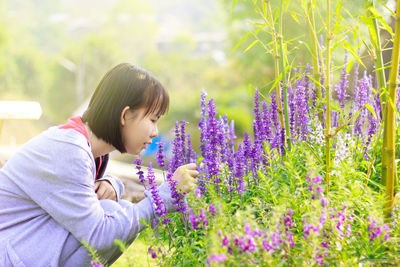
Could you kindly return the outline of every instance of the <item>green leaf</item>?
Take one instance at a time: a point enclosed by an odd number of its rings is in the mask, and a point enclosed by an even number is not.
[[[339,46],[341,46],[349,51],[358,62],[366,69],[366,67],[359,56],[358,55],[357,53],[353,48],[348,42],[349,41],[343,40],[340,44],[339,42]]]
[[[347,65],[346,70],[347,73],[351,73],[350,72],[354,63],[354,60],[350,60]]]
[[[246,34],[236,45],[232,50],[233,51],[237,49],[243,42],[244,41],[245,41],[250,34],[251,34],[253,33],[250,32],[246,33]]]
[[[259,40],[254,40],[256,41],[252,41],[254,42],[250,44],[244,51],[244,53],[251,49],[253,46],[259,42]]]
[[[273,84],[271,88],[270,89],[269,93],[271,93],[274,88],[278,85],[282,77],[282,73],[279,73],[279,75],[277,79],[275,79]]]
[[[372,114],[377,121],[377,117],[376,114],[374,110],[371,105],[367,103],[365,106]]]
[[[231,11],[232,13],[235,8],[238,1],[239,0],[233,0],[232,3]]]
[[[290,13],[294,20],[299,24],[300,24],[300,23],[296,15],[293,11],[290,11]]]
[[[377,35],[376,30],[373,23],[372,18],[364,16],[361,16],[361,18],[364,23],[367,27],[369,31],[370,39],[371,43],[375,46],[373,47],[377,47]],[[367,11],[367,14],[370,14],[369,8]]]
[[[393,38],[393,36],[394,34],[392,29],[386,22],[380,14],[374,7],[370,7],[369,10],[372,14],[379,22],[386,31],[390,33]]]
[[[392,15],[392,16],[396,16],[396,13],[391,9],[384,3],[380,0],[377,1],[388,10]]]

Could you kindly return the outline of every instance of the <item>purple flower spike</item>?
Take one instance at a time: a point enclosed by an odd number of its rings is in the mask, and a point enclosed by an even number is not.
[[[189,159],[187,159],[186,155],[188,151],[187,151],[188,149],[186,143],[186,124],[188,124],[188,121],[182,120],[180,123],[180,134],[181,142],[180,140],[181,147],[181,151],[183,158],[183,163],[187,163]]]
[[[194,215],[192,211],[190,211],[189,214],[189,220],[191,224],[193,229],[196,230],[197,230],[197,226],[198,218]]]
[[[346,92],[347,89],[349,85],[348,84],[348,80],[349,72],[348,74],[346,70],[347,68],[347,52],[345,55],[345,63],[342,70],[340,78],[340,82],[335,86],[335,90],[337,93],[337,97],[339,101],[340,105],[340,109],[344,109],[346,101],[346,99],[348,96]]]
[[[159,142],[158,145],[158,150],[156,156],[157,161],[160,167],[160,168],[164,168],[165,164],[164,162],[165,156],[163,152],[164,144],[163,142]]]
[[[160,217],[165,217],[165,216],[167,212],[163,201],[159,194],[155,177],[154,173],[152,169],[152,164],[153,163],[149,162],[148,169],[148,173],[147,178],[149,186],[149,190],[151,194],[155,211],[156,214]]]
[[[216,216],[214,215],[218,214],[218,212],[213,204],[210,204],[209,207],[209,212],[212,216]]]
[[[255,118],[253,122],[253,126],[254,138],[255,141],[262,140],[263,138],[263,134],[264,130],[263,128],[263,124],[260,112],[260,107],[259,109],[260,103],[259,90],[257,89],[255,93],[254,102],[254,108],[253,113],[255,114]]]
[[[142,160],[140,154],[139,154],[138,158],[132,163],[135,164],[136,164],[136,168],[138,171],[136,174],[139,176],[139,180],[144,186],[146,189],[146,184],[144,176],[144,172],[141,170]]]
[[[201,117],[198,126],[199,131],[200,129],[200,147],[202,156],[205,157],[206,153],[206,138],[207,126],[206,122],[207,118],[207,110],[206,99],[207,93],[203,90],[202,89],[201,96],[200,104],[201,106]]]

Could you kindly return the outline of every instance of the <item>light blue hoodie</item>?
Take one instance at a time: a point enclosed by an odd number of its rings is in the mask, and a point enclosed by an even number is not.
[[[86,138],[81,134],[72,129],[60,129],[52,127],[28,142],[12,157],[0,171],[0,266],[37,267],[46,266],[90,266],[91,257],[81,243],[83,241],[87,243],[98,252],[98,254],[110,264],[118,258],[121,252],[114,244],[115,238],[124,241],[129,245],[145,227],[138,220],[143,219],[147,221],[153,220],[155,216],[150,195],[146,192],[146,198],[137,204],[133,204],[127,201],[98,200],[94,188],[94,178],[96,174],[95,162]],[[168,211],[173,210],[171,194],[168,184],[164,183],[158,188]],[[111,179],[119,197],[122,193],[121,183]]]

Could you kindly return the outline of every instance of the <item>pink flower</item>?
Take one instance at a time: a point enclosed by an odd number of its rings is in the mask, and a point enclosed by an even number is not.
[[[220,255],[216,255],[214,254],[210,255],[211,260],[215,261],[216,262],[221,262],[227,260],[227,256],[223,253],[218,254]]]

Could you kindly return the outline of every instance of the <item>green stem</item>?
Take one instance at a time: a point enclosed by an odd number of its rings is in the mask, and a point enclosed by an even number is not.
[[[270,28],[272,32],[273,48],[274,67],[275,79],[276,81],[279,80],[280,74],[279,64],[279,60],[282,56],[279,54],[278,49],[278,34],[275,29],[274,17],[273,16],[270,1],[268,0],[265,2],[267,3],[268,19]],[[281,126],[283,129],[284,125],[282,101],[278,101],[278,112]],[[281,87],[280,83],[278,81],[275,91],[277,96],[279,100],[282,100]]]
[[[378,21],[376,17],[375,18],[370,10],[371,9],[367,9],[367,15],[371,20],[373,25],[373,29],[370,29],[370,31],[371,40],[374,40],[375,38],[372,38],[372,35],[376,36],[376,40],[373,44],[375,52],[374,58],[373,58],[375,62],[375,69],[377,77],[378,85],[378,91],[380,92],[381,108],[383,114],[385,110],[385,106],[387,102],[386,92],[383,90],[386,90],[386,80],[385,76],[383,59],[382,52],[380,36],[379,32]],[[372,1],[372,7],[374,7],[374,1]],[[375,32],[371,32],[372,30]]]
[[[393,203],[396,167],[395,158],[395,115],[394,106],[396,102],[396,91],[398,84],[398,76],[400,57],[400,18],[399,20],[400,12],[400,3],[397,2],[395,31],[394,42],[392,53],[392,61],[389,79],[389,100],[386,106],[386,113],[384,123],[384,140],[382,154],[382,178],[384,179],[386,186],[386,195],[385,212],[387,216],[390,216]]]
[[[331,54],[331,43],[333,36],[330,27],[330,0],[327,0],[327,36],[326,59],[326,86],[325,84],[326,92],[326,124],[325,145],[326,167],[326,180],[328,191],[329,189],[330,181],[331,159],[330,146],[330,142],[331,138],[330,137],[331,115],[331,108],[330,104],[331,100],[330,83],[330,76]]]
[[[286,137],[288,149],[290,152],[291,148],[291,137],[289,119],[288,107],[287,90],[287,79],[286,75],[285,58],[283,39],[283,27],[284,5],[284,1],[280,1],[282,2],[280,16],[280,26],[279,31],[280,29],[279,37],[280,55],[280,67],[282,75],[283,87],[282,89],[284,108]]]
[[[307,12],[308,20],[309,31],[310,37],[311,49],[313,68],[313,75],[315,80],[319,82],[320,82],[320,68],[318,60],[319,53],[318,46],[318,42],[315,27],[314,9],[316,5],[315,4],[315,0],[311,0],[308,4]],[[320,85],[317,83],[313,83],[316,88],[316,93],[317,99],[321,99],[322,96],[321,89]],[[319,112],[319,116],[321,122],[322,120],[322,112]]]

